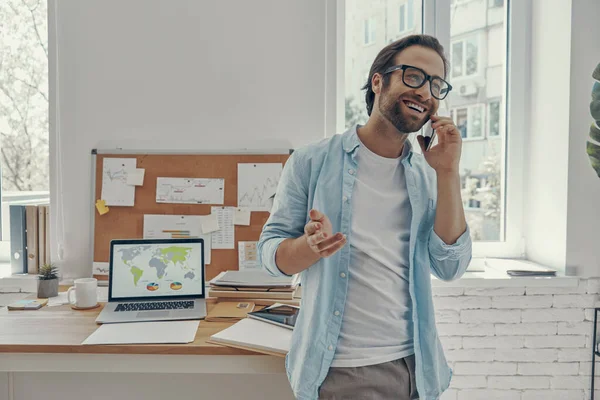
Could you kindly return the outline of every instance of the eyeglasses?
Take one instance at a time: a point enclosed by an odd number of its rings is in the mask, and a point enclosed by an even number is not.
[[[383,74],[387,74],[398,70],[402,70],[402,80],[405,85],[412,88],[421,88],[428,80],[430,83],[430,91],[433,97],[439,100],[443,100],[448,94],[452,90],[452,86],[445,80],[437,76],[431,76],[421,69],[410,65],[397,65],[389,68],[384,71]]]

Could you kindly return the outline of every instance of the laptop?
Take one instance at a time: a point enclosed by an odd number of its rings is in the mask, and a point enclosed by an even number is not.
[[[108,301],[95,321],[100,324],[109,323],[202,319],[206,316],[204,261],[204,241],[201,237],[190,239],[157,239],[111,240],[110,247]]]

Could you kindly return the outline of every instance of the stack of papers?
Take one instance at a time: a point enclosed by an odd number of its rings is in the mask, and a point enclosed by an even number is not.
[[[253,299],[285,300],[293,301],[295,292],[298,287],[299,279],[299,274],[292,277],[273,277],[262,270],[246,270],[242,271],[226,271],[221,273],[210,282],[209,297],[255,300]]]
[[[226,271],[222,272],[210,282],[211,285],[224,286],[255,287],[288,287],[295,285],[296,275],[292,277],[274,277],[262,270],[246,270],[244,271]]]

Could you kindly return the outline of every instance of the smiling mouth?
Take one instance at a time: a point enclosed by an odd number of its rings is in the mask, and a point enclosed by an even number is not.
[[[420,105],[410,101],[404,100],[403,99],[404,104],[410,109],[418,113],[422,113],[427,110],[426,109],[426,108]]]

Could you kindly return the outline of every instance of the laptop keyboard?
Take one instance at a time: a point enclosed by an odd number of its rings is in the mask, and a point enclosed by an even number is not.
[[[157,302],[145,302],[123,303],[119,303],[114,311],[139,311],[162,310],[194,309],[194,300],[187,300],[185,301],[179,301]]]

